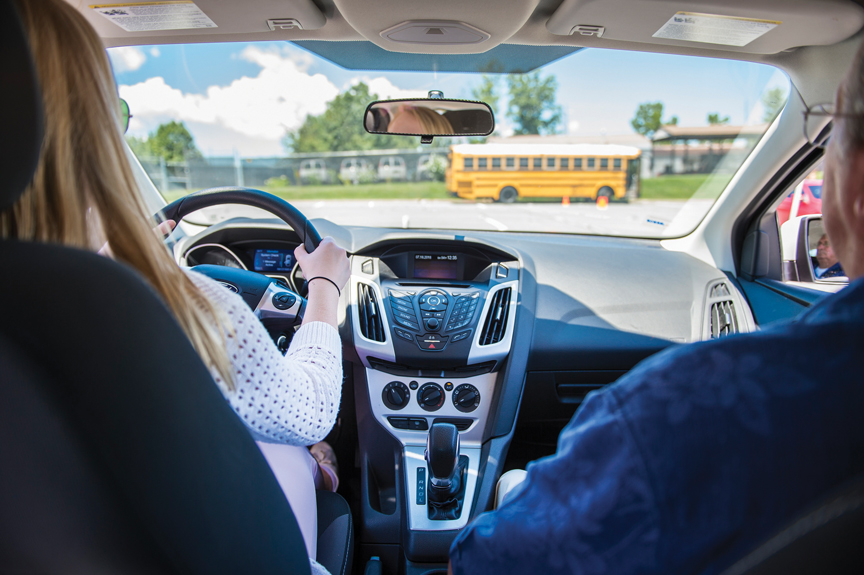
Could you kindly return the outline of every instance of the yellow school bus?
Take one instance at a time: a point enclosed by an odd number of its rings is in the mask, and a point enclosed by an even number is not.
[[[521,198],[587,198],[593,200],[603,196],[609,200],[622,199],[630,191],[630,197],[639,197],[639,164],[641,151],[635,147],[616,145],[570,144],[464,144],[451,146],[450,163],[446,177],[447,190],[453,195],[465,199],[490,198],[507,204]]]

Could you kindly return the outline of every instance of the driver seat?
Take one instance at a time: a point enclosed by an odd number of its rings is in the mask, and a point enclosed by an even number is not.
[[[91,573],[311,573],[304,542],[292,510],[256,444],[212,381],[210,374],[165,305],[133,269],[92,253],[56,245],[0,240],[0,423],[0,572]],[[5,136],[0,153],[0,170],[6,181],[0,188],[0,211],[13,204],[32,176],[43,137],[40,98],[25,37],[10,0],[0,0],[0,130]],[[319,561],[335,575],[349,573],[353,555],[353,532],[346,502],[334,494],[320,493],[319,498]]]

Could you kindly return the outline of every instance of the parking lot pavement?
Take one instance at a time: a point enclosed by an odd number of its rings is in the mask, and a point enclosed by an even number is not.
[[[628,203],[613,203],[602,209],[592,203],[575,202],[567,206],[557,203],[527,203],[505,204],[423,199],[417,200],[347,200],[299,201],[292,203],[310,219],[322,218],[341,225],[354,225],[411,229],[465,229],[495,231],[538,231],[558,233],[585,233],[655,237],[668,235],[677,214],[679,221],[675,221],[674,228],[688,231],[697,224],[711,206],[711,200],[672,201],[658,200],[638,200]],[[231,217],[265,217],[262,211],[242,206],[222,206],[206,210],[203,218],[212,223]]]

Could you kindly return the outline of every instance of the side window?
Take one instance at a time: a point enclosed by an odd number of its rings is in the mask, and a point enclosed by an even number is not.
[[[542,158],[534,158],[533,163],[534,170],[535,169],[542,169]]]
[[[478,169],[485,170],[487,167],[487,158],[478,158]]]
[[[821,160],[803,179],[786,191],[776,205],[775,216],[780,238],[784,281],[803,282],[813,282],[832,291],[838,287],[846,284],[848,280],[826,234],[821,216],[822,211],[823,163]]]
[[[569,158],[567,157],[562,157],[560,160],[560,164],[559,169],[564,170],[569,169]]]
[[[500,169],[501,165],[501,158],[493,158],[492,161],[492,168],[495,169]]]
[[[582,168],[582,158],[574,158],[573,161],[573,169],[576,170],[581,170]]]
[[[511,169],[515,168],[515,158],[511,157],[507,157],[506,160],[506,168]]]
[[[472,158],[464,158],[464,164],[463,162],[464,169],[473,169],[474,165],[474,159]]]
[[[524,157],[519,159],[519,168],[523,170],[527,170],[529,166],[529,159]]]

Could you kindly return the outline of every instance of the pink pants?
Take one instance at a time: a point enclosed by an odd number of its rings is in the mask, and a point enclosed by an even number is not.
[[[315,560],[317,545],[317,523],[316,486],[323,487],[323,481],[319,465],[306,447],[271,443],[257,442],[259,448],[263,454],[290,504],[304,539],[309,557]]]

